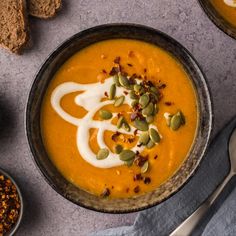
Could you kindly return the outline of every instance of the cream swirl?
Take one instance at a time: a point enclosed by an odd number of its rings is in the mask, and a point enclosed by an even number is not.
[[[109,168],[122,165],[125,163],[120,160],[118,155],[110,151],[109,155],[106,159],[102,160],[97,160],[96,155],[91,149],[89,143],[90,135],[89,130],[93,128],[98,129],[97,139],[98,145],[102,148],[108,148],[104,140],[104,132],[108,130],[114,132],[118,131],[117,127],[111,123],[111,120],[102,121],[94,120],[93,118],[97,111],[106,105],[113,104],[114,101],[109,100],[101,101],[104,97],[104,93],[109,90],[113,82],[112,78],[107,78],[104,83],[82,84],[77,83],[73,82],[67,82],[63,83],[56,87],[52,93],[51,98],[51,104],[53,108],[61,118],[70,123],[77,126],[77,137],[76,144],[77,142],[77,147],[83,159],[92,165],[99,168]],[[87,110],[87,114],[82,118],[77,118],[71,115],[64,110],[61,105],[61,99],[67,94],[81,91],[83,92],[75,97],[75,103],[79,106],[83,107]],[[116,95],[119,96],[123,95],[124,88],[120,87],[117,87]],[[138,147],[137,145],[132,148],[132,151],[136,152],[137,151],[142,152],[144,147]],[[131,105],[132,100],[127,95],[125,99],[125,104]],[[123,134],[133,134],[135,128],[131,126],[131,131],[129,132],[122,130]],[[157,129],[153,124],[152,126]]]

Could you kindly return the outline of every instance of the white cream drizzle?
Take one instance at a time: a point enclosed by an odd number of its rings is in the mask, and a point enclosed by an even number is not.
[[[170,118],[171,114],[167,112],[164,113],[164,118],[167,120]]]
[[[231,7],[236,7],[236,0],[224,0],[225,4]]]
[[[116,125],[111,124],[111,120],[102,121],[94,120],[93,118],[96,112],[106,105],[113,104],[114,101],[107,100],[102,102],[101,99],[104,98],[104,93],[109,91],[110,87],[113,83],[112,78],[107,78],[104,83],[82,84],[77,83],[73,82],[67,82],[63,83],[56,87],[52,93],[51,98],[51,104],[54,110],[66,121],[78,127],[77,132],[77,147],[83,159],[92,165],[99,168],[109,168],[122,165],[125,163],[120,160],[118,155],[113,153],[110,150],[109,155],[106,159],[102,160],[97,160],[96,155],[91,149],[89,143],[90,135],[89,131],[92,127],[98,129],[97,138],[98,145],[102,148],[108,148],[104,140],[104,132],[107,130],[114,132],[118,131]],[[75,97],[75,102],[78,106],[82,106],[84,108],[88,111],[86,115],[82,118],[77,118],[69,114],[62,108],[61,103],[61,99],[67,94],[80,91],[84,91]],[[124,88],[120,87],[117,87],[116,96],[120,96],[123,95]],[[138,147],[137,145],[131,149],[135,152],[137,151],[142,152],[145,147]],[[132,131],[128,132],[124,130],[119,130],[119,132],[126,134],[133,134],[135,128],[131,126],[131,130]],[[125,104],[131,105],[132,100],[127,95],[125,98]],[[151,127],[158,129],[153,124]],[[114,118],[114,112],[113,115]]]

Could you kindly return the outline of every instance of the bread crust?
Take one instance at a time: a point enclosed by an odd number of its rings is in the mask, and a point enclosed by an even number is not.
[[[46,19],[54,17],[61,7],[61,0],[30,0],[28,1],[29,7],[29,14],[35,17]]]
[[[20,54],[23,48],[25,48],[29,40],[29,35],[28,18],[26,1],[24,0],[2,0],[0,3],[0,46],[9,50],[14,53]]]

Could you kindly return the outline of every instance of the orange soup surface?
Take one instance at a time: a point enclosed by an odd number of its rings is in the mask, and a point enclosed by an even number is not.
[[[187,74],[180,63],[168,53],[162,49],[150,44],[140,41],[124,39],[118,39],[104,41],[94,44],[78,52],[65,62],[57,72],[49,85],[43,101],[41,112],[41,128],[43,141],[48,155],[57,168],[68,181],[81,188],[95,195],[117,198],[124,198],[152,191],[162,184],[175,174],[188,155],[195,137],[198,121],[198,110],[195,90]]]
[[[226,20],[231,24],[236,27],[236,5],[235,3],[235,7],[230,6],[225,3],[224,0],[211,0],[212,4],[222,17]]]

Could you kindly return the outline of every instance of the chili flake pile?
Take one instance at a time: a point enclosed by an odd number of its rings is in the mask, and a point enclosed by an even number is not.
[[[7,178],[3,175],[0,175],[0,235],[3,235],[9,231],[14,226],[18,219],[20,211],[20,205],[21,207],[19,196],[17,192],[16,186],[13,184],[11,180]]]

